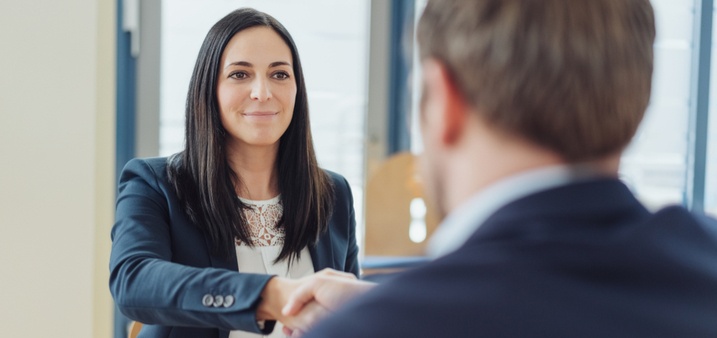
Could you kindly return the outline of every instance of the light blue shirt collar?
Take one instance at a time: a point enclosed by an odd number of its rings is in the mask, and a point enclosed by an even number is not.
[[[520,173],[504,179],[492,184],[478,192],[448,215],[434,233],[427,246],[427,255],[432,258],[436,258],[445,255],[454,251],[464,244],[473,233],[494,213],[502,207],[513,201],[532,194],[567,184],[581,177],[595,176],[583,168],[573,167],[565,165],[559,165],[532,170]]]

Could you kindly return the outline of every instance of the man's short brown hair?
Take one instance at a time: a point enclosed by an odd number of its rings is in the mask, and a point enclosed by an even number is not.
[[[430,0],[418,25],[418,38],[422,59],[433,58],[443,62],[462,95],[491,125],[557,152],[567,161],[574,162],[590,160],[622,150],[627,145],[637,129],[649,101],[653,65],[654,15],[649,0]]]

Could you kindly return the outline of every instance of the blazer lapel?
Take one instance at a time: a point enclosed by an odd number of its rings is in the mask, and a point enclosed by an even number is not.
[[[327,231],[319,237],[319,239],[315,245],[309,246],[309,250],[312,261],[314,267],[314,271],[319,271],[325,268],[335,268],[337,264],[334,264],[334,256],[331,237],[332,237],[331,224],[329,224]]]

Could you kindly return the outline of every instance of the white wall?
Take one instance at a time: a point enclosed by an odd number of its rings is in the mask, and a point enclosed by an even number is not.
[[[107,286],[109,238],[114,198],[114,46],[115,2],[110,0],[3,0],[0,4],[0,337],[110,337],[111,306]]]

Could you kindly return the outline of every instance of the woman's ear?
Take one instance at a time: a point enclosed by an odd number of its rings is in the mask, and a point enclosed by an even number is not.
[[[443,145],[453,145],[460,139],[469,113],[467,104],[446,66],[440,61],[433,59],[428,59],[423,61],[424,91],[423,114],[431,116],[423,117],[425,121],[430,123],[435,132],[438,133],[437,137]]]

